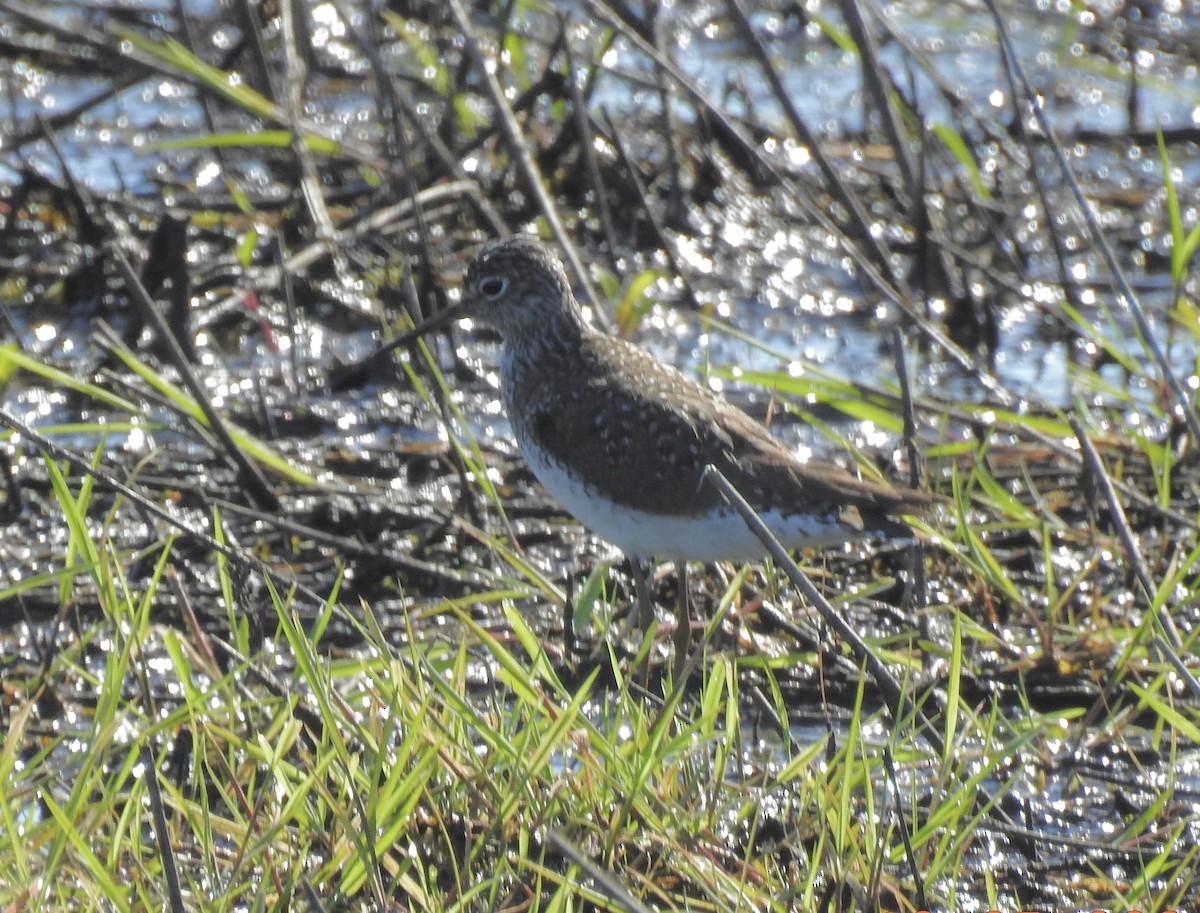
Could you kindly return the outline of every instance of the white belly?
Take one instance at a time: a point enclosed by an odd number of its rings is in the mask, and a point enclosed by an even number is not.
[[[765,557],[766,549],[733,508],[715,509],[704,515],[691,516],[654,514],[615,504],[598,496],[597,492],[563,471],[560,465],[521,440],[522,452],[533,473],[560,505],[593,532],[632,558],[659,558],[678,561],[747,561]],[[785,547],[792,549],[830,546],[864,535],[840,522],[806,514],[784,515],[777,511],[767,511],[760,516]]]

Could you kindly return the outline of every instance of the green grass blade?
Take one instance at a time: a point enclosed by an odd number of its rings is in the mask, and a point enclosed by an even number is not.
[[[117,410],[135,415],[141,411],[136,404],[63,371],[43,363],[21,351],[15,344],[0,345],[0,378],[7,378],[17,369],[22,369],[42,378],[52,386],[73,390]]]

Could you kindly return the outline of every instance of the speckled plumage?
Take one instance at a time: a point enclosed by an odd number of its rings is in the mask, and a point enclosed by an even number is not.
[[[630,343],[591,328],[584,321],[560,262],[535,238],[519,235],[485,246],[468,266],[463,300],[474,316],[502,336],[501,393],[520,448],[535,475],[559,502],[588,527],[632,557],[686,560],[744,560],[764,555],[766,551],[711,485],[700,483],[705,465],[712,463],[727,476],[788,548],[823,546],[858,538],[903,536],[911,531],[892,516],[921,510],[933,502],[929,494],[863,481],[835,465],[799,460],[758,422],[689,378]]]

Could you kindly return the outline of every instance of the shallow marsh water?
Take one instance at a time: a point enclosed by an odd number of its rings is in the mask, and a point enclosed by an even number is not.
[[[610,551],[554,511],[523,470],[494,401],[494,348],[468,331],[434,345],[461,416],[441,414],[410,391],[414,378],[378,375],[345,390],[330,388],[331,369],[368,352],[405,295],[393,258],[417,249],[413,224],[342,241],[341,254],[295,274],[297,303],[268,275],[276,240],[291,253],[314,243],[293,169],[271,153],[160,146],[204,133],[263,128],[262,120],[230,105],[205,106],[202,91],[166,68],[57,126],[55,153],[33,118],[68,111],[119,82],[121,70],[100,63],[86,33],[125,17],[142,33],[177,32],[175,9],[129,4],[110,11],[63,4],[33,11],[81,39],[75,44],[7,2],[0,37],[16,48],[0,65],[7,110],[0,117],[6,344],[139,403],[134,420],[52,380],[18,373],[3,390],[3,407],[87,458],[97,450],[188,522],[207,529],[216,503],[233,533],[323,595],[339,576],[346,606],[362,597],[377,607],[396,643],[406,642],[410,615],[451,644],[465,629],[436,606],[496,581],[494,550],[463,524],[515,531],[528,559],[570,593]],[[920,413],[924,442],[947,451],[988,440],[995,474],[1062,527],[1037,541],[996,506],[999,490],[979,497],[980,525],[1021,599],[985,587],[947,551],[932,559],[928,605],[954,608],[997,635],[976,644],[969,684],[1040,727],[1034,748],[1022,742],[987,788],[1006,789],[1021,823],[1042,833],[1095,843],[1094,856],[1062,847],[1042,856],[1045,885],[1020,882],[1029,857],[993,833],[969,870],[934,888],[982,910],[990,876],[1028,904],[1110,903],[1141,875],[1131,853],[1115,858],[1103,838],[1151,807],[1145,833],[1195,846],[1200,835],[1194,745],[1163,747],[1153,712],[1079,739],[1076,720],[1103,680],[1111,619],[1143,607],[1114,543],[1100,534],[1076,484],[1077,468],[976,407],[1001,410],[991,389],[908,327],[916,398],[962,410],[950,421],[933,409]],[[677,148],[651,126],[663,119],[654,66],[622,36],[600,57],[590,100],[609,109],[670,225],[674,266],[638,215],[619,221],[618,248],[604,253],[594,191],[564,162],[555,190],[592,260],[592,275],[613,301],[645,270],[654,305],[628,331],[664,358],[710,376],[800,447],[840,453],[818,426],[830,422],[898,474],[896,430],[802,393],[775,408],[773,392],[822,369],[874,392],[896,376],[887,329],[904,321],[801,204],[838,211],[817,189],[810,202],[754,185],[682,94],[671,102]],[[927,194],[941,242],[959,256],[961,289],[930,295],[924,313],[941,325],[978,319],[981,338],[963,343],[1012,395],[1018,416],[1096,409],[1117,459],[1139,457],[1119,444],[1138,435],[1168,443],[1174,416],[1134,334],[1042,144],[1031,149],[1049,186],[1065,260],[1056,257],[1010,129],[1012,103],[989,18],[973,6],[891,4],[885,21],[933,63],[920,70],[910,46],[886,40],[880,57],[926,118]],[[1153,23],[1115,33],[1093,14],[1037,3],[1007,10],[1016,45],[1180,377],[1194,380],[1197,334],[1186,307],[1174,308],[1160,161],[1148,127],[1164,127],[1187,226],[1197,221],[1198,11],[1164,4]],[[99,205],[90,217],[142,240],[170,206],[189,212],[197,368],[214,403],[322,482],[286,492],[287,528],[237,502],[237,475],[159,389],[155,394],[94,343],[97,320],[137,328],[104,276],[106,267],[65,182],[62,164]],[[894,197],[898,167],[861,92],[860,59],[831,39],[843,29],[836,7],[763,4],[751,21],[773,46],[788,93],[867,206],[871,230],[909,270],[919,238]],[[6,452],[26,503],[6,516],[6,680],[29,680],[62,630],[61,560],[73,535],[56,510],[50,482],[18,437]],[[821,186],[810,152],[783,134],[782,117],[731,23],[717,4],[663,4],[660,26],[672,58],[732,117],[761,131],[761,149],[801,187]],[[380,149],[386,130],[366,74],[372,65],[348,31],[378,28],[377,8],[314,4],[309,11],[310,74],[304,116],[341,139]],[[761,650],[804,658],[780,677],[794,718],[823,721],[784,727],[799,743],[842,739],[857,679],[778,634]],[[407,263],[422,304],[455,293],[461,260],[487,229],[460,203],[431,217],[436,263]],[[458,57],[463,44],[415,16],[390,26],[381,54],[435,114],[445,102],[431,87],[440,74],[424,45]],[[352,225],[362,201],[402,195],[359,162],[331,157],[319,177],[338,225]],[[156,524],[104,501],[88,519],[139,579],[161,534]],[[463,171],[491,192],[515,227],[533,217],[526,194],[491,148],[462,154]],[[854,607],[855,619],[882,639],[917,629],[943,646],[950,614]],[[203,57],[216,59],[244,36],[228,6],[187,3]],[[1138,530],[1166,580],[1196,536],[1147,512]],[[856,549],[821,560],[850,589],[901,572],[899,559]],[[60,699],[85,701],[116,643],[92,630],[80,664],[58,680]],[[523,580],[514,600],[560,657],[562,608]],[[748,706],[740,723],[747,767],[768,771],[787,751]],[[180,544],[214,629],[227,620],[204,548]],[[992,198],[971,198],[967,173],[936,138],[936,123],[964,134]],[[477,469],[456,451],[464,429],[474,432],[506,516],[469,484]],[[904,790],[933,803],[942,771],[919,763],[901,772]],[[529,107],[530,134],[544,138],[564,123],[557,97]],[[592,48],[605,32],[577,6],[566,7],[573,42]],[[69,774],[89,732],[84,725],[45,760]],[[628,595],[622,574],[610,573],[596,607],[599,621]],[[1062,315],[1061,261],[1085,308],[1083,325]],[[85,580],[69,606],[85,630],[97,621]],[[512,638],[502,606],[475,609],[486,631]],[[805,608],[771,580],[751,588],[801,616]],[[178,600],[164,593],[152,609],[168,633],[178,625]],[[620,178],[613,136],[595,140],[609,181]],[[167,706],[179,689],[165,661],[151,686]],[[1188,631],[1199,621],[1188,577],[1176,620]],[[516,29],[553,37],[556,23],[529,11]],[[724,583],[716,573],[698,581],[697,600],[717,603]],[[491,111],[476,93],[460,102],[485,130]],[[338,649],[356,649],[354,625],[334,620]],[[957,759],[966,767],[996,747],[966,743]],[[253,201],[249,214],[230,204],[229,178]],[[1166,880],[1153,889],[1193,901],[1196,891]],[[1127,60],[1140,68],[1133,124]],[[619,211],[638,211],[632,190],[620,183]],[[670,157],[679,156],[686,181],[670,184]],[[879,727],[862,737],[873,750],[889,743]],[[1098,858],[1109,889],[1084,877]],[[270,663],[286,670],[292,657],[274,646]],[[934,467],[944,485],[965,463]],[[485,653],[471,675],[492,682]],[[1154,474],[1130,475],[1153,496]],[[1040,616],[1073,605],[1069,621]],[[129,333],[149,360],[147,334]],[[1059,650],[1041,666],[1047,635]],[[70,708],[53,726],[82,719]]]

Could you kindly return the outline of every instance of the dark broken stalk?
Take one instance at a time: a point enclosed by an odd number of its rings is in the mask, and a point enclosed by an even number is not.
[[[223,419],[213,406],[206,391],[194,374],[183,350],[146,291],[139,278],[120,249],[114,244],[109,244],[109,251],[126,285],[127,292],[140,311],[145,322],[153,327],[159,341],[164,347],[186,386],[205,415],[209,428],[217,438],[229,459],[235,464],[253,502],[261,508],[273,511],[281,509],[278,498],[257,465],[239,447],[227,428]]]
[[[151,819],[164,880],[166,884],[168,900],[167,909],[173,913],[184,913],[188,908],[183,899],[179,871],[171,838],[171,834],[159,781],[159,773],[153,753],[144,742],[139,755],[151,811]]]
[[[917,427],[911,381],[906,358],[903,332],[897,326],[892,332],[892,346],[900,388],[903,420],[903,433],[902,440],[909,466],[909,486],[917,490],[922,487],[923,468],[921,460],[921,454],[916,441]],[[912,575],[911,592],[925,593],[927,583],[924,563],[920,558],[919,549],[909,549],[912,560]]]
[[[604,122],[619,159],[639,200],[639,210],[651,224],[659,245],[664,252],[673,273],[680,277],[685,297],[689,306],[694,310],[700,310],[701,305],[686,271],[682,268],[662,218],[652,204],[644,182],[627,150],[618,130],[607,110],[602,109]]]
[[[160,218],[159,222],[147,245],[146,256],[141,275],[143,286],[150,297],[158,296],[165,286],[167,298],[167,323],[187,362],[192,365],[197,361],[191,330],[191,276],[186,261],[188,216],[167,210]],[[131,327],[126,330],[123,341],[129,349],[135,347],[145,321],[131,321]]]
[[[886,67],[880,62],[878,44],[871,25],[864,16],[858,0],[842,0],[840,5],[851,39],[858,49],[864,88],[881,120],[884,132],[893,148],[906,192],[910,197],[910,206],[921,205],[917,190],[922,183],[920,166],[915,157],[902,127],[901,119],[895,105]]]
[[[902,329],[895,327],[892,333],[892,347],[900,389],[903,420],[903,434],[902,439],[909,465],[909,487],[920,488],[922,484],[922,476],[920,454],[916,441],[916,417],[912,393],[911,380],[908,369]]]
[[[883,759],[893,800],[893,811],[900,824],[898,831],[901,837],[910,874],[916,890],[915,904],[918,909],[925,910],[931,909],[927,894],[925,880],[913,849],[910,831],[901,798],[904,794],[899,781],[890,744],[883,747]]]

